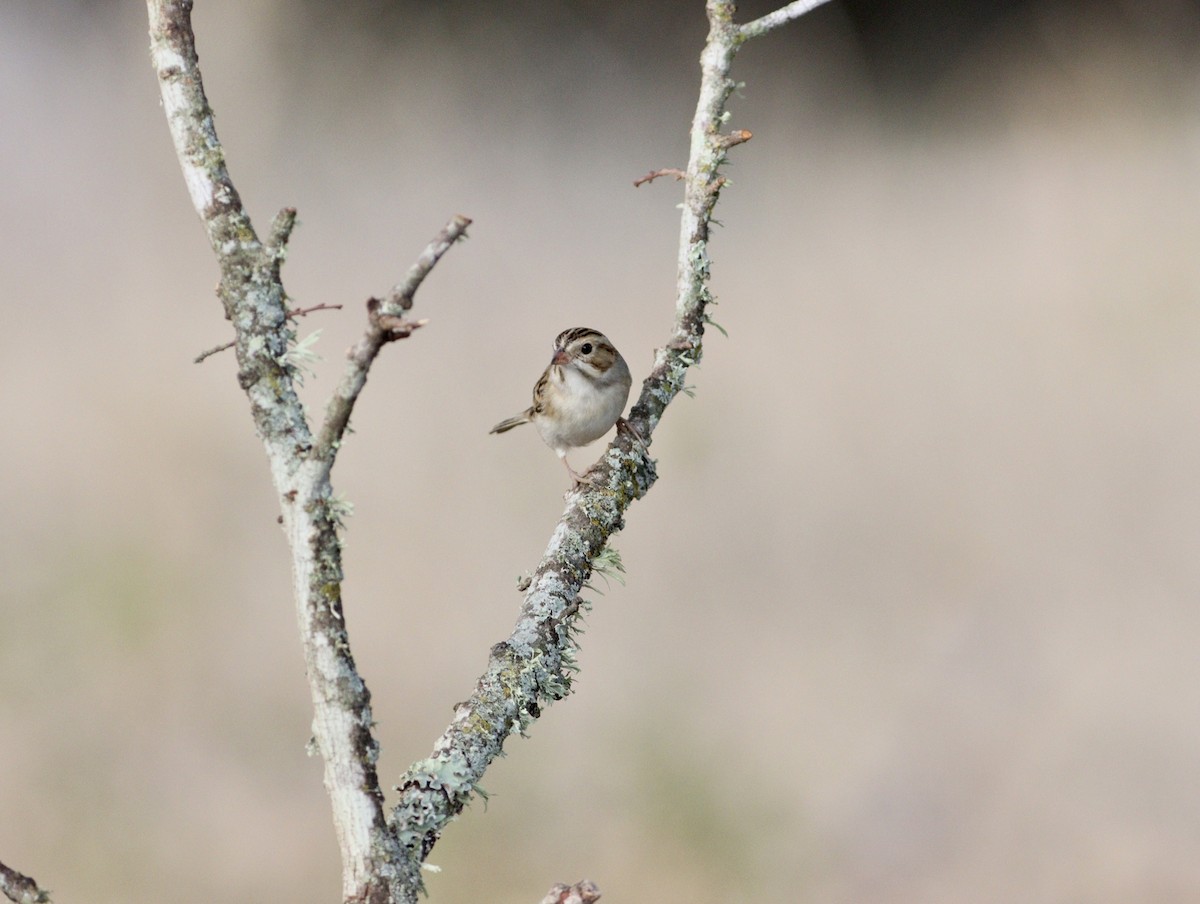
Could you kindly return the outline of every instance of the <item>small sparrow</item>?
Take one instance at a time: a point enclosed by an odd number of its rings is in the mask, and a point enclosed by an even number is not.
[[[583,478],[572,469],[565,457],[569,449],[585,445],[599,438],[620,421],[631,387],[631,377],[627,364],[604,334],[588,328],[573,328],[560,333],[554,341],[554,356],[533,389],[533,405],[521,414],[503,421],[491,429],[490,433],[502,433],[525,423],[533,423],[543,440],[562,460],[575,485],[583,483]]]

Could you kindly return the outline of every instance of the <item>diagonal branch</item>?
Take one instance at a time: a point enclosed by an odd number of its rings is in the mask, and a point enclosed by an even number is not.
[[[358,397],[365,385],[369,369],[382,347],[388,342],[406,337],[425,321],[408,321],[403,316],[404,311],[411,309],[416,291],[437,262],[455,242],[464,236],[471,220],[463,215],[455,215],[423,251],[401,282],[382,300],[373,298],[368,301],[368,326],[362,338],[348,352],[348,364],[344,375],[327,406],[325,420],[317,438],[312,454],[313,459],[324,462],[331,467]]]
[[[225,165],[223,152],[215,130],[212,112],[204,93],[190,20],[192,0],[148,0],[152,63],[157,73],[165,111],[187,188],[194,207],[207,227],[214,250],[221,252],[220,242],[230,226],[243,233],[243,239],[257,241]]]
[[[827,0],[795,0],[785,6],[741,26],[739,30],[742,37],[746,39],[760,36],[805,14],[829,1]]]
[[[287,239],[295,220],[295,211],[287,208],[276,217],[267,247],[262,246],[229,175],[202,82],[191,22],[192,0],[147,0],[152,61],[157,75],[166,118],[192,204],[203,223],[221,271],[218,293],[234,329],[239,368],[238,381],[250,396],[257,429],[268,443],[274,438],[299,436],[307,439],[308,430],[285,360],[290,334],[286,326],[286,298],[278,278]]]
[[[420,881],[416,864],[426,859],[445,825],[468,804],[491,761],[500,754],[509,735],[524,732],[540,715],[543,706],[569,694],[577,649],[574,634],[579,612],[588,605],[579,596],[612,535],[623,527],[626,509],[650,489],[658,475],[645,449],[667,406],[683,388],[687,369],[700,361],[710,295],[707,242],[713,210],[725,181],[718,173],[729,149],[750,139],[748,130],[721,131],[726,103],[735,85],[728,75],[737,50],[750,34],[734,24],[735,3],[730,0],[708,0],[709,35],[702,56],[701,89],[693,121],[681,219],[674,328],[667,344],[656,352],[655,363],[628,418],[632,431],[619,431],[598,464],[589,471],[589,485],[573,491],[527,588],[519,616],[510,637],[492,647],[486,668],[469,699],[456,707],[454,719],[435,744],[431,756],[412,765],[399,784],[400,800],[388,818],[414,863],[408,868],[415,881]],[[800,14],[797,3],[773,15],[781,22]],[[772,22],[753,31],[760,34],[779,22]]]
[[[39,888],[35,880],[16,871],[0,862],[0,891],[10,900],[19,904],[48,904],[51,899],[49,893]]]

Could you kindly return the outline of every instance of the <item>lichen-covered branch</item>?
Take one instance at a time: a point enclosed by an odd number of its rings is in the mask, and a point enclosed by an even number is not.
[[[220,255],[225,242],[231,235],[257,241],[251,230],[239,197],[225,167],[223,152],[216,135],[212,112],[204,95],[190,20],[191,0],[162,1],[150,0],[148,4],[152,60],[158,77],[165,110],[186,185],[194,207],[207,227],[211,244]]]
[[[692,125],[680,234],[674,327],[668,342],[656,352],[655,363],[628,418],[632,431],[620,431],[589,475],[590,485],[575,489],[526,590],[519,617],[510,637],[492,648],[486,669],[468,700],[457,707],[453,721],[435,744],[431,756],[414,764],[399,782],[400,800],[388,818],[414,862],[409,873],[419,881],[417,866],[429,853],[447,822],[460,812],[478,788],[484,772],[513,732],[521,733],[540,715],[542,707],[569,694],[576,650],[574,630],[583,603],[579,594],[612,535],[623,527],[625,510],[648,491],[658,477],[646,449],[667,405],[683,388],[686,371],[700,360],[710,295],[708,241],[712,213],[725,179],[718,173],[729,149],[750,139],[748,130],[723,131],[726,103],[735,85],[728,75],[736,52],[748,36],[734,21],[735,3],[709,0],[707,7],[710,30],[701,59],[701,89]]]
[[[192,0],[147,0],[153,63],[158,77],[166,117],[192,202],[205,227],[221,271],[218,292],[234,330],[239,383],[248,396],[256,429],[264,445],[281,506],[283,527],[292,551],[294,594],[314,712],[312,745],[321,753],[343,865],[343,893],[346,901],[390,901],[408,898],[395,865],[407,861],[392,831],[387,827],[375,764],[379,749],[372,734],[370,695],[355,666],[341,608],[341,549],[338,531],[342,512],[328,479],[336,448],[332,442],[318,459],[305,410],[295,390],[296,363],[289,357],[295,337],[290,325],[280,270],[297,213],[288,207],[275,217],[264,244],[256,234],[229,175],[201,79],[191,23]],[[417,265],[423,277],[434,263],[424,258]]]
[[[51,899],[49,893],[39,888],[35,880],[16,871],[0,862],[0,891],[11,901],[21,904],[47,904]]]
[[[572,494],[527,590],[516,625],[508,638],[491,649],[487,668],[468,700],[458,706],[451,724],[436,742],[431,756],[413,765],[400,782],[400,800],[390,818],[402,843],[415,859],[413,870],[428,855],[445,824],[465,806],[510,733],[521,732],[540,716],[542,706],[568,695],[577,652],[574,631],[582,603],[579,595],[610,535],[623,526],[623,513],[634,499],[642,497],[656,478],[653,465],[633,438],[624,433],[610,447],[601,463],[589,472],[592,488]]]

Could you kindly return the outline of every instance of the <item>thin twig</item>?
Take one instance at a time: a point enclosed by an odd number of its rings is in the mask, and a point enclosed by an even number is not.
[[[472,220],[462,215],[455,215],[429,244],[410,268],[404,279],[383,299],[372,298],[368,302],[368,326],[362,337],[347,353],[348,363],[344,376],[328,402],[324,422],[318,434],[311,456],[313,460],[323,462],[326,470],[331,467],[339,444],[348,425],[355,403],[365,384],[370,367],[385,343],[408,336],[426,321],[407,321],[402,313],[411,308],[416,291],[437,262],[455,242],[464,236]]]
[[[827,0],[795,0],[785,6],[743,25],[738,29],[743,40],[760,36],[824,4]]]
[[[306,308],[296,308],[287,312],[288,319],[295,319],[316,311],[327,310],[342,310],[343,304],[324,304],[324,303]],[[236,339],[214,347],[203,352],[194,359],[194,363],[199,364],[209,357],[219,352],[233,348],[236,344]]]
[[[45,904],[51,900],[49,892],[40,889],[35,880],[16,871],[0,862],[0,891],[12,901],[18,904]]]
[[[343,304],[334,304],[323,303],[304,308],[298,308],[292,309],[287,312],[288,319],[295,319],[309,314],[314,312],[328,310],[342,310]]]
[[[651,171],[646,175],[638,179],[633,182],[634,187],[639,187],[643,184],[651,182],[660,177],[671,175],[675,177],[677,181],[685,178],[686,174],[683,170],[676,168],[664,168],[657,170]]]
[[[472,221],[468,217],[458,214],[453,217],[442,230],[429,244],[410,268],[404,279],[394,287],[387,297],[383,299],[383,312],[396,307],[404,310],[411,309],[413,298],[418,288],[438,261],[455,242],[466,236],[466,230]]]
[[[200,364],[209,357],[223,351],[233,348],[236,344],[236,340],[232,340],[209,349],[199,354],[194,360],[194,364]]]

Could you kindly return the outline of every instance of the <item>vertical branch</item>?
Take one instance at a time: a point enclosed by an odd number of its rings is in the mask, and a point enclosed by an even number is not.
[[[308,429],[284,362],[290,332],[286,326],[286,305],[277,272],[295,216],[281,215],[272,231],[272,244],[265,249],[254,230],[231,179],[202,84],[191,23],[192,0],[147,0],[152,60],[158,79],[164,110],[189,195],[207,233],[221,272],[218,293],[234,328],[239,368],[238,382],[250,396],[255,423],[267,443],[295,434],[306,435]]]
[[[656,352],[655,366],[629,418],[643,436],[650,434],[670,401],[683,387],[687,368],[700,362],[707,307],[710,303],[708,237],[712,213],[725,180],[719,173],[728,149],[751,139],[751,133],[744,130],[723,134],[720,130],[726,119],[725,105],[736,84],[729,75],[735,55],[745,38],[734,21],[736,3],[731,0],[708,0],[706,7],[710,30],[701,57],[701,85],[690,131],[689,159],[684,176],[685,187],[680,224],[676,287],[676,317],[670,342]]]
[[[235,332],[239,383],[248,396],[257,431],[264,444],[282,511],[282,521],[292,554],[293,589],[314,713],[313,744],[324,760],[324,776],[343,865],[343,893],[346,901],[391,900],[399,895],[395,871],[387,867],[403,858],[384,821],[383,799],[375,769],[377,745],[373,737],[369,690],[356,671],[341,607],[341,548],[338,536],[339,513],[328,478],[328,469],[311,461],[312,435],[294,383],[294,367],[287,358],[293,334],[287,323],[286,296],[279,276],[296,211],[285,209],[274,220],[266,246],[259,241],[229,176],[201,79],[191,23],[192,0],[147,0],[153,61],[158,77],[166,116],[191,200],[205,227],[222,273],[218,291]]]

